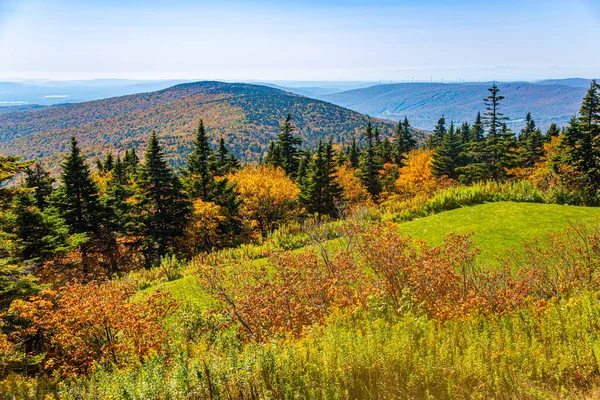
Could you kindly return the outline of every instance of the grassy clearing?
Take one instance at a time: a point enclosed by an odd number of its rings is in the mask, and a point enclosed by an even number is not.
[[[497,256],[504,254],[507,249],[518,249],[522,242],[540,238],[549,233],[557,233],[565,229],[571,224],[583,223],[587,224],[596,222],[600,213],[600,208],[594,207],[582,207],[547,204],[501,202],[465,207],[400,224],[402,232],[417,238],[422,238],[434,245],[440,244],[445,236],[450,232],[463,233],[473,232],[474,244],[482,249],[481,261],[493,263]]]
[[[414,237],[424,239],[434,245],[440,244],[445,236],[451,232],[462,233],[473,232],[474,244],[482,250],[480,260],[485,263],[494,263],[497,257],[503,255],[507,249],[519,249],[522,242],[540,238],[549,233],[557,233],[565,229],[571,224],[583,223],[588,224],[596,222],[600,213],[600,207],[583,207],[548,204],[504,202],[497,202],[465,207],[400,224],[401,231]],[[210,297],[200,289],[194,276],[186,274],[183,278],[153,286],[143,291],[143,293],[151,293],[159,289],[169,291],[177,301],[189,303],[203,308],[210,305]],[[329,240],[328,247],[334,252],[341,246],[340,239]],[[260,264],[266,263],[266,258],[259,258],[250,262]]]

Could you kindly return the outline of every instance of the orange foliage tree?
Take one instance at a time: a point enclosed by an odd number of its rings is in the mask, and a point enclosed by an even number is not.
[[[438,189],[438,180],[432,175],[431,166],[433,150],[416,149],[411,151],[408,155],[405,165],[398,170],[399,177],[396,181],[396,188],[401,197],[405,199],[418,195],[431,194]]]
[[[299,212],[298,200],[299,189],[295,183],[286,175],[283,169],[274,167],[270,165],[261,165],[257,166],[247,166],[229,177],[231,182],[236,184],[236,188],[242,201],[241,214],[264,234],[274,229],[280,223],[293,219]]]
[[[370,195],[362,183],[359,177],[356,176],[356,171],[351,167],[349,163],[346,163],[338,168],[336,172],[336,178],[343,190],[344,199],[348,204],[348,208],[353,209],[359,206],[372,204],[372,200]]]
[[[43,366],[46,370],[55,372],[62,376],[85,373],[97,365],[109,365],[122,366],[141,361],[165,348],[168,336],[163,326],[163,320],[174,308],[174,302],[166,295],[162,293],[154,294],[145,299],[133,299],[135,292],[133,288],[119,282],[82,284],[78,283],[69,284],[57,290],[45,290],[35,297],[28,300],[16,300],[11,306],[9,313],[11,317],[24,322],[20,329],[9,336],[13,343],[23,344],[29,354],[44,354]]]

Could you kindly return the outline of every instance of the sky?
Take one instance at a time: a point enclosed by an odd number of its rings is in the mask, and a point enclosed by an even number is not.
[[[205,1],[109,0],[0,0],[0,79],[53,79],[58,80],[108,78],[149,79],[292,80],[432,81],[524,80],[575,77],[600,78],[600,0],[427,0],[415,1],[395,0],[294,0]]]

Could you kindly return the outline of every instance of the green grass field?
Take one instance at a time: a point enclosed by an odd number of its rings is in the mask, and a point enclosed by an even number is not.
[[[583,223],[590,224],[597,221],[600,214],[600,208],[590,207],[581,207],[547,204],[499,202],[466,207],[407,222],[400,225],[402,232],[425,240],[434,245],[440,244],[445,236],[450,232],[463,233],[472,232],[474,244],[482,250],[480,261],[485,262],[494,262],[497,256],[504,254],[507,249],[518,249],[523,242],[530,241],[536,238],[542,238],[550,233],[557,233],[566,229],[571,224]]]
[[[600,213],[600,208],[567,206],[548,204],[498,202],[466,207],[399,224],[403,233],[427,240],[432,245],[440,244],[445,236],[451,232],[462,233],[472,232],[474,244],[482,250],[480,262],[493,264],[498,256],[503,255],[507,249],[519,249],[522,242],[530,241],[536,238],[542,238],[549,233],[557,233],[567,228],[572,224],[582,223],[589,224],[596,222]],[[148,288],[143,292],[150,293],[160,288],[171,293],[178,302],[187,302],[201,307],[210,305],[210,298],[198,285],[194,276],[187,275],[180,279]],[[334,252],[340,240],[331,240],[330,246]],[[252,263],[264,263],[266,259],[257,259]]]

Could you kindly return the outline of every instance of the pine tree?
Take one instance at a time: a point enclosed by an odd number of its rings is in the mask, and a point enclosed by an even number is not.
[[[395,138],[394,161],[398,166],[402,166],[406,158],[406,154],[416,147],[416,140],[414,139],[410,130],[410,125],[408,120],[405,116],[404,121],[399,121],[398,125],[395,132]]]
[[[489,96],[484,99],[484,103],[486,107],[484,125],[488,127],[488,136],[499,136],[502,129],[503,120],[504,121],[509,119],[500,112],[500,103],[504,98],[504,96],[499,95],[500,90],[496,84],[487,90],[490,92]]]
[[[558,137],[561,133],[561,131],[558,127],[556,123],[552,123],[548,130],[547,131],[545,137],[549,140],[554,137]]]
[[[34,164],[34,166],[29,168],[25,172],[25,187],[34,190],[34,195],[36,200],[36,204],[39,209],[43,211],[48,204],[49,199],[53,191],[53,187],[55,180],[50,174],[49,172],[45,171],[39,162]]]
[[[69,227],[71,233],[97,233],[101,225],[101,217],[103,213],[101,207],[98,196],[98,190],[94,182],[91,177],[89,166],[86,164],[76,140],[73,136],[71,140],[70,152],[62,166],[63,170],[60,177],[60,185],[55,194],[52,201]]]
[[[124,162],[119,157],[117,159],[113,166],[110,178],[107,185],[107,194],[101,199],[108,214],[107,218],[110,230],[114,233],[121,234],[128,232],[128,227],[131,222],[131,208],[130,204],[127,200],[131,195],[130,190],[128,190],[129,180]]]
[[[359,167],[361,154],[360,150],[356,142],[356,139],[353,137],[352,143],[350,147],[349,146],[348,158],[353,168],[357,168]]]
[[[485,134],[484,125],[482,121],[481,113],[479,112],[478,112],[474,123],[472,126],[470,133],[470,142],[480,142],[484,141],[485,137]]]
[[[373,129],[371,121],[369,121],[365,130],[364,134],[366,141],[366,147],[363,153],[360,163],[361,179],[364,185],[373,198],[373,199],[377,199],[382,190],[380,171],[382,167],[381,163],[377,154]]]
[[[453,123],[451,123],[449,130],[445,132],[441,143],[434,152],[432,163],[432,173],[437,177],[447,176],[448,177],[455,180],[459,178],[459,168],[464,166],[463,157],[464,150],[461,135],[456,131]]]
[[[394,155],[394,149],[390,140],[386,137],[381,141],[378,147],[378,152],[379,156],[383,163],[390,163],[393,161]]]
[[[269,165],[273,165],[274,167],[278,167],[283,168],[283,159],[281,155],[281,149],[279,145],[275,141],[271,141],[270,144],[269,149],[266,156],[263,161],[263,163]]]
[[[545,139],[543,135],[536,125],[530,113],[527,113],[525,121],[527,125],[522,129],[518,139],[516,160],[518,165],[524,168],[531,168],[544,156],[544,148],[543,146]]]
[[[299,165],[298,152],[298,146],[302,143],[301,139],[293,135],[293,133],[296,129],[291,120],[291,115],[289,112],[284,122],[281,126],[277,141],[277,145],[279,149],[279,155],[281,159],[281,166],[289,176],[295,177]]]
[[[341,199],[343,191],[341,187],[336,180],[335,175],[336,170],[334,159],[334,153],[331,140],[324,144],[320,141],[317,150],[316,155],[310,166],[307,177],[301,188],[300,200],[306,208],[307,212],[333,216],[337,214],[337,210],[336,203]]]
[[[229,167],[233,165],[223,140],[222,149],[215,155],[210,147],[208,135],[206,133],[201,119],[196,137],[193,150],[187,161],[187,167],[184,171],[184,180],[188,193],[192,199],[201,199],[202,201],[214,203],[222,209],[225,219],[219,226],[219,233],[232,240],[233,236],[241,232],[241,220],[239,216],[240,201],[237,196],[234,185],[229,183],[229,179],[223,176]]]
[[[209,144],[209,140],[204,127],[203,122],[201,118],[194,142],[194,146],[192,152],[187,159],[186,169],[183,172],[185,185],[187,190],[191,197],[195,198],[199,198],[205,201],[213,201],[213,196],[215,181],[213,174],[211,170],[212,164],[213,152]]]
[[[69,228],[53,207],[48,207],[43,211],[37,207],[37,201],[33,193],[23,192],[16,196],[13,207],[9,214],[13,220],[13,227],[12,232],[15,236],[16,241],[17,255],[21,260],[28,262],[42,262],[61,256],[74,249],[84,237],[69,234]]]
[[[106,157],[103,163],[102,164],[102,172],[106,172],[105,173],[112,171],[114,167],[114,158],[112,154],[112,153],[109,152]]]
[[[217,149],[214,156],[214,166],[215,174],[219,176],[224,176],[240,168],[240,163],[238,159],[234,155],[230,153],[225,144],[224,138],[221,138]]]
[[[573,118],[561,137],[561,145],[562,155],[558,161],[571,167],[577,172],[576,183],[584,195],[583,201],[587,204],[595,204],[600,202],[599,194],[600,188],[600,95],[597,81],[593,81],[584,99],[578,116]],[[571,180],[572,176],[562,177]]]
[[[443,115],[438,121],[431,136],[429,137],[427,145],[429,149],[433,149],[441,145],[441,143],[446,132],[445,119]]]
[[[140,238],[137,243],[145,259],[148,268],[169,251],[173,251],[177,238],[182,236],[190,214],[190,205],[179,180],[165,160],[155,132],[153,132],[144,156],[144,162],[140,167],[137,179],[136,212],[135,235]]]
[[[125,171],[128,175],[133,176],[137,173],[137,168],[139,163],[139,159],[136,153],[135,148],[130,148],[132,150],[126,149],[123,161],[123,166],[124,164]]]
[[[511,148],[515,145],[514,140],[514,135],[503,121],[509,120],[500,111],[500,103],[505,97],[498,94],[500,90],[495,83],[489,90],[490,94],[484,101],[486,109],[484,124],[488,129],[486,140],[486,162],[488,163],[490,172],[490,178],[497,181],[507,178],[507,169],[512,166],[512,157]]]

